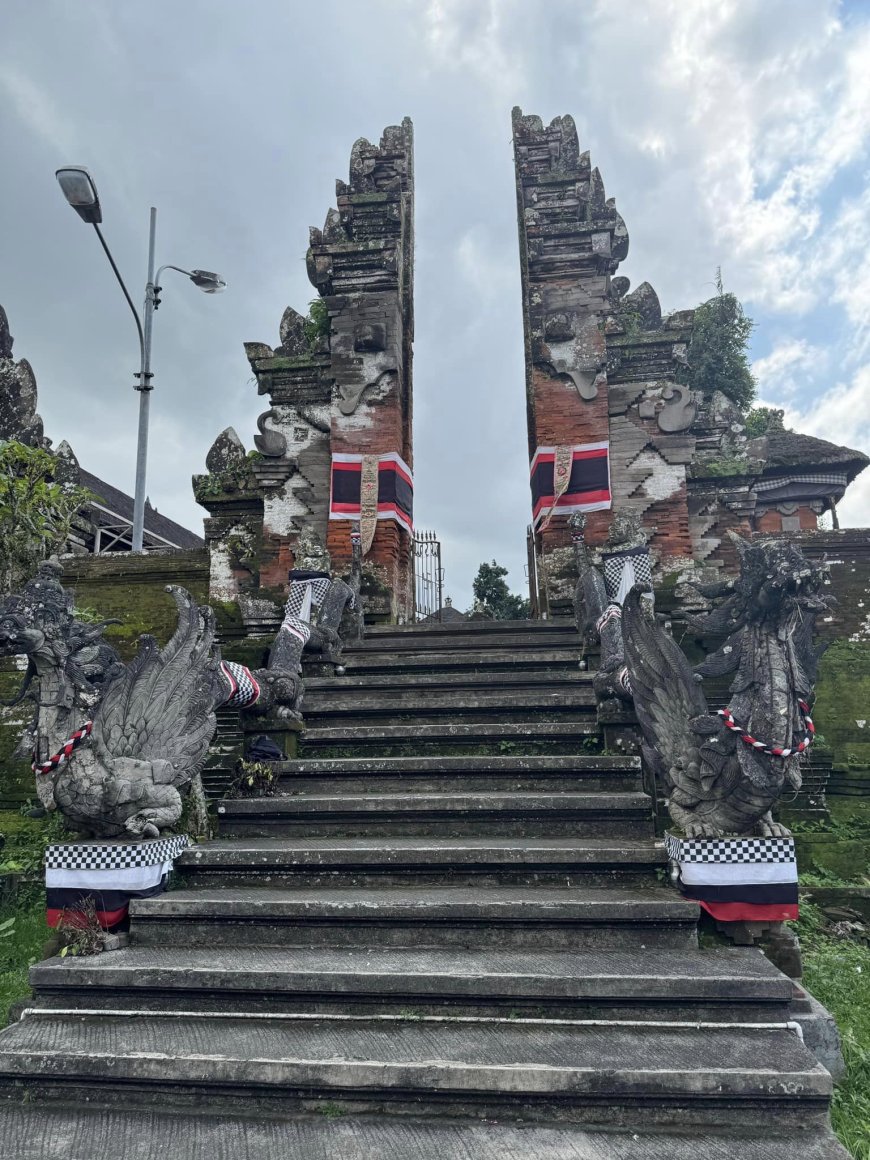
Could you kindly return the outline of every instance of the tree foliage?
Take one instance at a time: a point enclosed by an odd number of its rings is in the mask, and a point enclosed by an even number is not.
[[[73,517],[90,496],[85,489],[57,482],[55,478],[57,460],[49,452],[13,441],[0,444],[0,587],[4,593],[16,589],[34,574],[40,562],[53,552],[62,550],[68,538]]]
[[[509,571],[494,560],[490,563],[481,563],[473,583],[473,590],[475,601],[474,610],[482,612],[496,620],[528,619],[530,608],[529,600],[510,592],[505,579]]]
[[[745,417],[745,433],[747,437],[754,438],[765,435],[771,431],[784,431],[784,410],[759,406],[751,409]]]
[[[724,290],[721,270],[717,270],[716,295],[696,308],[694,315],[693,332],[689,353],[688,386],[709,395],[718,389],[743,410],[750,408],[755,396],[756,384],[750,368],[747,349],[754,322],[745,315],[741,304],[734,294]]]

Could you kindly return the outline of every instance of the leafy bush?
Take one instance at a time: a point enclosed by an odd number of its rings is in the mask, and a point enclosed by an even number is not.
[[[694,314],[692,338],[688,355],[689,365],[687,377],[689,387],[709,395],[718,389],[743,410],[749,409],[755,396],[756,383],[750,368],[748,356],[748,343],[754,324],[744,313],[741,304],[734,294],[724,291],[721,270],[717,270],[716,295],[696,308]]]

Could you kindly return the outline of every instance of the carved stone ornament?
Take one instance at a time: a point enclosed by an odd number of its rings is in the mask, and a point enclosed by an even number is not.
[[[684,653],[671,636],[642,610],[638,588],[631,591],[622,610],[625,656],[637,715],[643,732],[645,758],[667,792],[671,820],[691,838],[754,834],[786,837],[789,832],[770,815],[786,784],[800,788],[799,756],[812,741],[813,729],[809,714],[818,657],[812,642],[816,616],[827,612],[831,599],[824,594],[825,570],[810,563],[795,545],[776,541],[748,543],[732,533],[742,567],[737,581],[700,593],[724,598],[714,611],[691,622],[697,632],[726,638],[724,644],[693,672]],[[707,676],[719,677],[733,673],[729,703],[715,712],[709,709],[699,681]]]
[[[97,836],[157,837],[161,829],[177,825],[182,813],[181,790],[200,774],[216,725],[215,709],[225,703],[262,712],[273,708],[297,715],[303,686],[296,670],[250,670],[222,659],[215,642],[215,619],[211,608],[201,607],[180,586],[168,586],[178,611],[178,626],[163,650],[151,635],[142,636],[137,657],[126,666],[101,636],[109,621],[86,625],[74,617],[72,597],[60,584],[61,567],[54,558],[42,564],[37,575],[18,595],[7,596],[0,605],[0,656],[25,654],[29,666],[16,702],[28,697],[35,702],[35,716],[18,747],[30,750],[39,798],[48,809],[58,809],[72,829]]]

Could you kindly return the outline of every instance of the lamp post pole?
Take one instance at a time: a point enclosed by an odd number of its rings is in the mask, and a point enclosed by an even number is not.
[[[226,288],[226,282],[215,272],[198,269],[188,270],[172,265],[161,266],[155,275],[156,209],[151,206],[146,294],[144,308],[144,326],[101,231],[102,212],[95,184],[88,170],[82,166],[68,166],[56,171],[56,177],[67,201],[84,221],[93,226],[132,313],[137,327],[140,349],[139,392],[140,396],[132,540],[133,552],[143,552],[145,495],[150,403],[150,394],[152,389],[151,350],[153,315],[159,305],[160,277],[164,269],[172,269],[186,276],[200,289],[209,294],[220,293]]]
[[[152,387],[151,356],[151,347],[155,301],[154,272],[157,210],[151,206],[148,257],[148,268],[144,309],[144,319],[139,382],[139,410],[132,541],[132,551],[143,552],[145,498],[150,406],[150,399]]]

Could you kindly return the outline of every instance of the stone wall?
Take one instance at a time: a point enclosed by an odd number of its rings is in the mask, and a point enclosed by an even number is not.
[[[162,646],[169,638],[176,627],[176,606],[165,589],[167,584],[177,584],[187,589],[201,603],[208,603],[208,558],[206,550],[180,552],[114,553],[104,556],[69,556],[62,559],[64,567],[63,584],[74,593],[76,608],[96,614],[99,618],[116,618],[122,623],[106,628],[106,638],[126,660],[135,654],[139,636],[145,632],[153,634]]]

